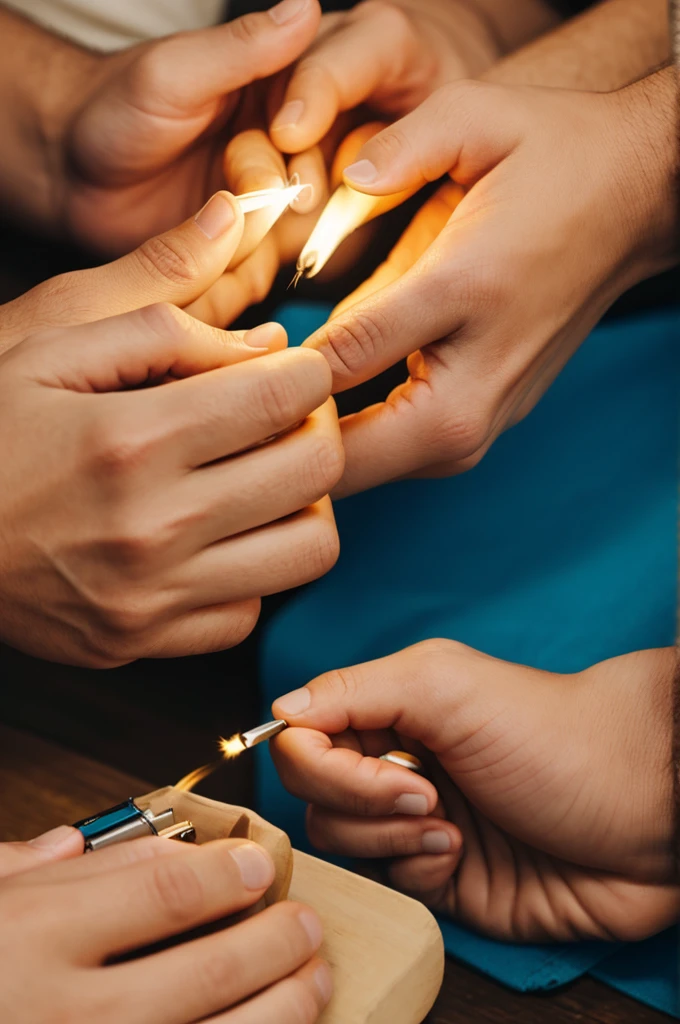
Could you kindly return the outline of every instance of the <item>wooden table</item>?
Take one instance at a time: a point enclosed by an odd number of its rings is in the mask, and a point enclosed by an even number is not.
[[[0,841],[26,839],[58,824],[74,821],[126,798],[153,788],[149,783],[72,752],[28,733],[0,725],[0,789],[2,810]],[[512,992],[456,962],[449,960],[442,990],[427,1024],[505,1024],[510,1021],[524,1024],[662,1024],[671,1018],[627,999],[599,982],[585,978],[551,995],[522,995]]]

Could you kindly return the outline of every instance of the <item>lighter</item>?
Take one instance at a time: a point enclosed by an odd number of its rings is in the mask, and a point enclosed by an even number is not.
[[[74,827],[81,831],[85,840],[85,852],[97,850],[103,847],[136,838],[152,835],[184,841],[194,841],[196,836],[194,827],[190,821],[175,822],[174,811],[170,808],[156,814],[149,810],[143,810],[136,805],[132,797],[128,800],[104,811],[75,823]]]

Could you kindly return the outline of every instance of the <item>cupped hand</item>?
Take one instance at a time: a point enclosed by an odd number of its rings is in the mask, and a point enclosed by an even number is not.
[[[673,689],[677,682],[677,655],[673,649],[643,651],[606,661],[575,675],[558,675],[496,660],[450,640],[430,640],[380,660],[326,674],[275,702],[273,712],[292,726],[271,743],[276,766],[287,789],[309,803],[308,828],[311,840],[323,850],[366,858],[390,858],[389,880],[432,907],[495,938],[535,942],[584,938],[639,939],[662,929],[680,916],[680,893],[674,867],[672,732]],[[379,760],[379,755],[401,747],[421,756],[429,779]]]
[[[81,55],[82,68],[51,120],[47,161],[53,182],[55,218],[79,240],[105,253],[123,253],[186,217],[223,185],[222,159],[225,142],[233,135],[235,119],[249,102],[249,87],[266,79],[292,63],[314,39],[321,18],[318,0],[284,0],[267,12],[248,14],[227,24],[155,40],[110,56]]]
[[[500,433],[527,415],[613,300],[636,281],[671,264],[675,257],[674,152],[672,126],[673,84],[664,72],[615,94],[591,94],[460,82],[437,91],[416,110],[368,142],[344,177],[355,189],[383,196],[448,175],[451,180],[420,212],[384,266],[304,344],[324,353],[334,374],[334,391],[346,390],[407,357],[409,377],[385,401],[345,419],[342,425],[347,457],[346,473],[336,493],[342,495],[406,476],[450,475],[474,467]],[[648,119],[649,103],[660,113],[658,119]]]
[[[267,1019],[286,1024],[313,1024],[330,998],[331,979],[328,967],[314,955],[321,944],[321,925],[313,910],[290,902],[276,904],[230,927],[129,962],[112,962],[116,958],[247,908],[257,903],[275,876],[268,853],[253,843],[226,839],[198,847],[150,837],[123,844],[83,857],[42,866],[0,879],[0,1017],[15,1024],[56,1024],[66,1019],[81,1024],[96,1019],[104,1024],[191,1024],[200,1020],[223,1024],[255,1024]]]

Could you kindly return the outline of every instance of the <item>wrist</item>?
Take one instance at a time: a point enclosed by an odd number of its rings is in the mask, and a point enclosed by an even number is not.
[[[614,114],[613,122],[620,139],[619,161],[624,172],[621,197],[622,209],[629,218],[632,243],[633,271],[636,282],[674,266],[680,257],[678,233],[678,159],[675,122],[677,79],[674,69],[669,67],[606,97]]]

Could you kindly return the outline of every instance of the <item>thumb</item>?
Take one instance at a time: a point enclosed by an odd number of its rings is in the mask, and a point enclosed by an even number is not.
[[[471,184],[507,156],[518,144],[522,136],[524,105],[517,101],[517,91],[477,82],[458,82],[439,89],[413,111],[378,134],[364,145],[357,155],[354,163],[346,167],[344,174],[346,182],[357,190],[376,195],[384,195],[421,187],[449,173],[461,184]]]
[[[51,861],[71,858],[83,854],[84,842],[80,831],[70,826],[60,826],[27,842],[11,842],[0,844],[0,877],[5,877],[27,871]]]
[[[74,289],[82,294],[91,320],[124,312],[157,302],[170,302],[179,306],[185,306],[203,294],[222,274],[230,262],[241,240],[244,224],[242,210],[229,192],[216,192],[195,216],[176,227],[146,241],[138,248],[113,262],[82,274],[72,275]]]

